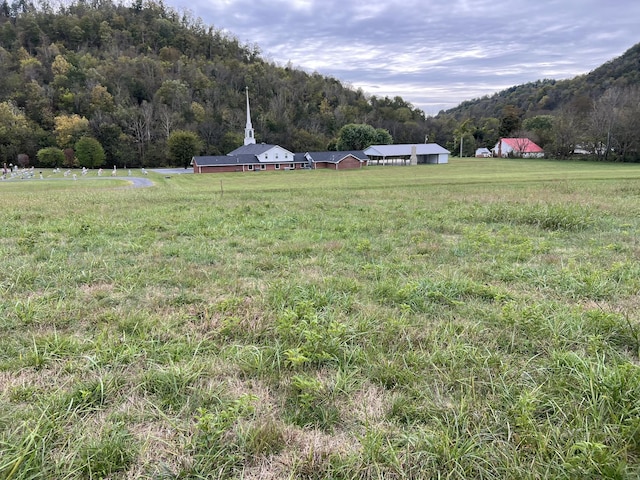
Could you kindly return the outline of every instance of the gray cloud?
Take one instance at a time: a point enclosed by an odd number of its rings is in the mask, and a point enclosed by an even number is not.
[[[376,0],[192,0],[172,0],[173,8],[188,10],[208,24],[228,32],[244,42],[258,45],[266,58],[282,65],[290,62],[297,67],[337,78],[374,96],[401,96],[429,114],[455,106],[463,101],[491,94],[511,86],[546,78],[563,79],[586,73],[622,53],[639,41],[640,2],[609,0],[606,4],[598,0],[453,0],[446,2],[431,0],[382,1]]]

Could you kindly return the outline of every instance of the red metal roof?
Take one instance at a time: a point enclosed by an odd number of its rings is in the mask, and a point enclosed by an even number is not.
[[[514,150],[518,151],[522,153],[542,153],[543,149],[532,141],[527,138],[502,138],[502,141],[508,145]]]

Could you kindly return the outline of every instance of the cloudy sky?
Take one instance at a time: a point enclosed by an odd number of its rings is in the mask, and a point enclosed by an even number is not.
[[[168,0],[168,4],[180,11],[186,10],[203,21],[236,37],[243,43],[258,44],[265,59],[281,65],[291,62],[295,67],[332,77],[372,95],[393,97],[399,95],[430,116],[464,101],[495,93],[509,87],[545,78],[564,79],[588,72],[618,56],[640,41],[640,1],[636,0],[284,0]]]

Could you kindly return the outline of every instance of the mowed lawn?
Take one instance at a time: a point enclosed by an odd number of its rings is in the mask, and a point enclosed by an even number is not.
[[[132,189],[124,177],[98,180],[93,172],[75,181],[46,171],[42,179],[0,181],[0,479],[240,478],[249,479],[452,479],[636,478],[640,477],[640,165],[536,160],[452,159],[449,164],[408,167],[370,167],[357,171],[304,171],[193,175],[149,175],[155,186]]]

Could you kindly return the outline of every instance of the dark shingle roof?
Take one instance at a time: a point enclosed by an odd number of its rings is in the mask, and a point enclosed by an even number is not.
[[[307,162],[303,154],[296,154],[293,160],[286,160],[266,162],[260,162],[256,156],[251,154],[245,154],[235,155],[227,154],[229,155],[217,156],[197,156],[193,157],[193,162],[199,166],[219,166],[240,165],[281,164],[300,163]]]
[[[277,146],[276,145],[266,144],[251,144],[247,145],[244,145],[228,153],[227,155],[231,156],[246,155],[259,155]]]
[[[308,155],[312,158],[314,162],[320,162],[337,163],[345,158],[350,155],[362,161],[366,161],[368,158],[363,151],[359,150],[360,151],[334,151],[312,152],[308,152]]]
[[[215,166],[238,165],[245,165],[258,164],[260,163],[255,155],[235,155],[233,156],[227,155],[221,156],[197,156],[192,160],[199,166]]]

